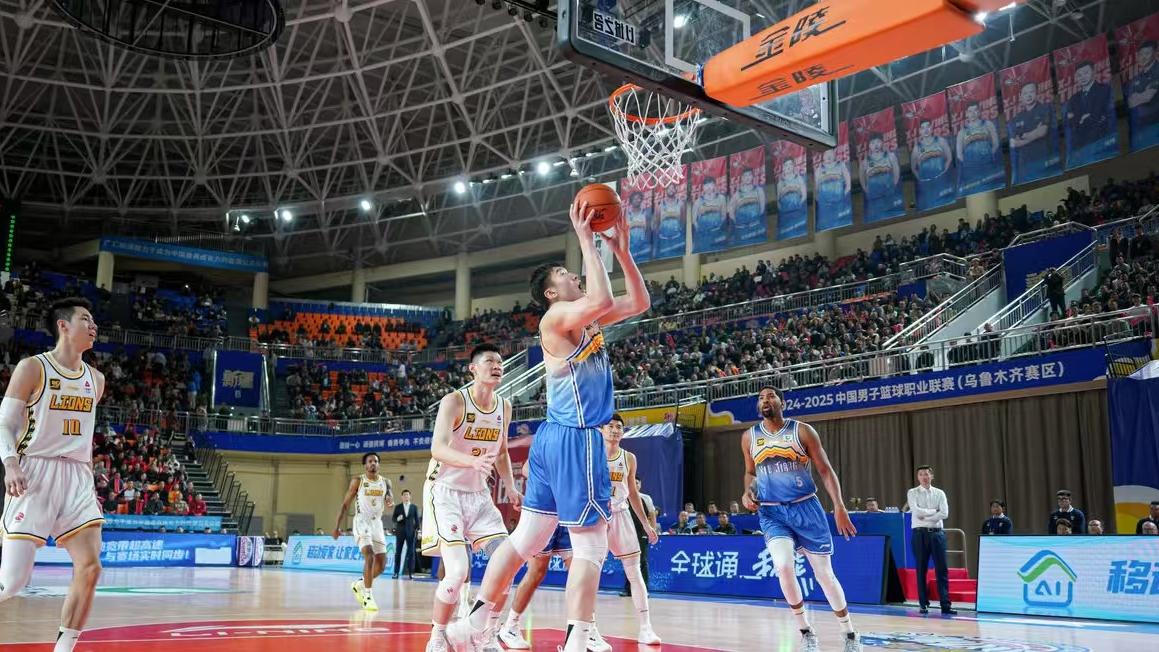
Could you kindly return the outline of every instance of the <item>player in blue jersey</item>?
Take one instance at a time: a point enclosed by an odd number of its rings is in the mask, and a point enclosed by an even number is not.
[[[723,248],[727,245],[728,231],[727,198],[717,191],[716,179],[710,176],[703,179],[701,196],[694,201],[692,209],[693,251],[710,251]]]
[[[731,196],[728,209],[733,226],[733,244],[752,244],[766,240],[766,199],[764,187],[755,185],[755,174],[753,168],[743,168],[740,177],[740,183]]]
[[[613,385],[608,354],[600,328],[646,311],[651,302],[644,280],[630,252],[629,232],[623,215],[617,222],[611,235],[601,234],[623,268],[627,294],[614,298],[607,272],[597,252],[590,223],[594,213],[585,205],[571,207],[570,218],[578,238],[587,275],[586,293],[577,275],[558,264],[540,265],[531,275],[532,300],[547,309],[539,324],[546,373],[547,417],[535,435],[529,453],[527,482],[518,527],[491,557],[476,600],[468,617],[452,624],[446,633],[455,652],[474,651],[486,639],[490,615],[503,609],[502,601],[521,565],[545,547],[558,524],[568,526],[574,555],[566,589],[567,623],[564,652],[585,651],[602,567],[608,551],[608,524],[611,514],[611,482],[600,429],[613,418]]]
[[[675,184],[664,187],[663,197],[659,199],[656,213],[654,258],[663,258],[675,255],[682,255],[685,250],[685,199],[678,194],[678,188]]]
[[[916,144],[912,146],[910,159],[911,169],[916,179],[916,207],[920,212],[943,204],[944,200],[954,195],[951,170],[953,163],[953,157],[947,139],[934,133],[932,120],[922,119],[919,125],[919,138]]]
[[[847,219],[851,219],[852,211],[850,196],[851,188],[849,166],[837,160],[835,149],[828,149],[823,153],[821,165],[816,167],[814,174],[818,216],[840,224]],[[824,221],[818,218],[818,222]]]
[[[1006,171],[999,155],[1000,149],[1000,142],[996,126],[993,121],[983,119],[980,106],[977,102],[970,102],[965,111],[965,123],[957,134],[957,155],[961,165],[959,171],[959,193],[985,188],[1000,175],[1004,177]]]
[[[797,159],[793,157],[787,157],[783,162],[781,175],[777,182],[778,206],[778,237],[796,237],[805,235],[807,231],[807,202],[806,198],[807,188],[805,177],[797,163]]]
[[[900,170],[896,152],[884,148],[884,137],[880,132],[873,132],[869,138],[865,158],[860,161],[861,185],[865,192],[865,215],[870,218],[892,217],[904,212],[903,198],[900,186]]]
[[[794,550],[804,552],[845,636],[845,652],[860,652],[862,648],[857,632],[853,629],[843,589],[834,574],[830,560],[833,544],[826,515],[816,494],[816,488],[811,471],[814,464],[835,507],[834,516],[838,532],[848,538],[857,534],[844,505],[839,481],[814,429],[807,424],[783,417],[784,399],[780,390],[768,386],[759,392],[758,409],[763,421],[744,433],[742,440],[745,462],[745,491],[743,502],[748,509],[758,511],[761,529],[779,579],[780,585],[802,632],[804,652],[818,652],[818,643],[804,608],[804,598],[795,573]]]

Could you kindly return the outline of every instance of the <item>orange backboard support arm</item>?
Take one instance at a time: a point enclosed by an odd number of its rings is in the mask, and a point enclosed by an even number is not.
[[[710,97],[734,106],[748,106],[975,35],[985,28],[974,19],[974,12],[995,10],[1010,4],[1010,0],[828,0],[817,3],[710,58],[703,69],[703,88]]]

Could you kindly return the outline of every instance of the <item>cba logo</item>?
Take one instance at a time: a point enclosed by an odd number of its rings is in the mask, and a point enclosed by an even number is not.
[[[1023,599],[1027,606],[1042,608],[1062,609],[1067,607],[1072,603],[1074,595],[1074,584],[1077,580],[1077,576],[1073,570],[1062,558],[1052,551],[1042,550],[1022,566],[1018,573],[1023,582]]]
[[[49,379],[49,390],[61,390],[61,381],[58,379]]]
[[[968,636],[954,636],[931,633],[909,633],[894,632],[890,633],[866,633],[862,635],[862,645],[867,648],[920,651],[939,650],[957,652],[1089,652],[1089,648],[1063,644],[1043,642]]]

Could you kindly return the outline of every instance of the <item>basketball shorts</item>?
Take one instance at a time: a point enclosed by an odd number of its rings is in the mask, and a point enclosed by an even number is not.
[[[384,554],[386,550],[386,542],[383,523],[381,517],[374,517],[356,514],[353,520],[353,533],[357,546],[360,550],[366,547],[371,547],[374,554]]]
[[[791,539],[796,550],[825,555],[832,554],[833,546],[828,519],[816,495],[796,503],[761,504],[758,511],[760,524],[766,543],[773,539],[784,538]]]
[[[566,426],[545,421],[539,427],[531,445],[528,464],[529,472],[523,504],[524,510],[558,518],[559,524],[571,527],[591,526],[610,520],[611,483],[602,437],[598,429]]]
[[[537,556],[540,557],[549,557],[553,555],[558,555],[564,559],[569,559],[572,555],[572,549],[569,530],[565,527],[561,525],[557,526],[548,543],[545,547]]]
[[[440,555],[440,545],[471,545],[476,552],[488,541],[508,535],[502,516],[488,491],[466,492],[454,490],[440,484],[424,483],[422,534],[420,549],[423,555],[435,557]]]
[[[622,559],[639,555],[641,551],[639,542],[631,514],[629,510],[622,510],[613,512],[609,527],[608,541],[609,545],[609,550],[615,558]]]
[[[2,518],[3,534],[5,538],[34,540],[44,545],[51,536],[60,545],[65,545],[70,537],[82,529],[103,524],[105,520],[97,498],[92,470],[88,464],[67,458],[25,457],[19,459],[20,468],[28,478],[28,490],[21,496],[7,499]]]

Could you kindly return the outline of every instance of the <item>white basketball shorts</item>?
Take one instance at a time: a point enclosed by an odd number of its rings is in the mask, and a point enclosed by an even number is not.
[[[630,512],[626,510],[614,511],[609,525],[608,539],[609,551],[618,559],[640,555],[640,545]]]
[[[424,486],[424,505],[422,527],[421,552],[427,556],[439,556],[439,547],[445,545],[471,545],[474,551],[490,540],[507,536],[508,532],[504,524],[502,514],[495,505],[488,491],[464,492],[451,489],[440,484],[427,482]]]
[[[3,536],[7,538],[34,540],[44,545],[50,537],[56,540],[57,545],[66,546],[69,538],[82,529],[103,524],[105,520],[97,498],[94,478],[89,464],[66,458],[25,457],[19,459],[19,466],[28,478],[28,490],[21,496],[7,499],[2,518]]]
[[[386,552],[386,544],[383,525],[381,517],[374,518],[356,514],[353,520],[353,532],[358,548],[371,547],[374,554],[382,554]]]

